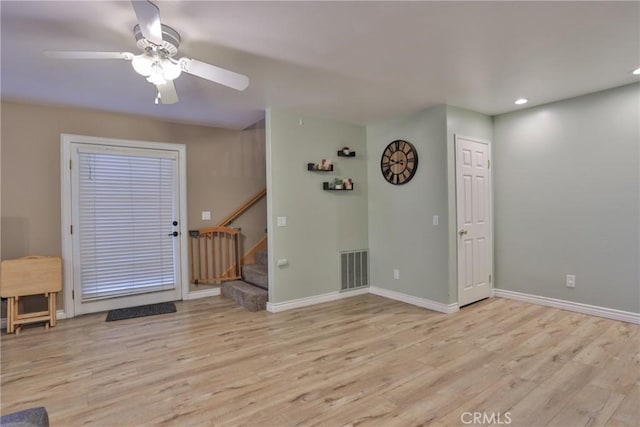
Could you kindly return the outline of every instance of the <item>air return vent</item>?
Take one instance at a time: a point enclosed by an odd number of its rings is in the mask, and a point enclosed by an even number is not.
[[[346,251],[340,252],[341,264],[341,291],[347,291],[370,286],[368,280],[369,274],[368,250],[357,250],[353,251]]]

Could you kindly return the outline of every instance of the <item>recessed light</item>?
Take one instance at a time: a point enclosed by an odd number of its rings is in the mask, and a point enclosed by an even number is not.
[[[634,75],[640,75],[640,68],[638,68],[636,69],[631,73]]]
[[[516,106],[517,105],[522,105],[527,103],[528,101],[528,100],[524,98],[520,98],[515,101]]]

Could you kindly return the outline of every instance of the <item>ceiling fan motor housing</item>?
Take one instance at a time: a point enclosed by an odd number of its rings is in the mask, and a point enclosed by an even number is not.
[[[162,24],[162,36],[163,40],[161,45],[156,45],[145,38],[142,33],[138,24],[133,29],[137,45],[142,50],[146,51],[150,49],[163,51],[168,57],[172,57],[177,53],[181,40],[181,38],[178,32],[169,26]]]

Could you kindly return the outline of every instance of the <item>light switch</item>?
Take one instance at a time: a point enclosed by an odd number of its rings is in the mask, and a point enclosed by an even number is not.
[[[278,259],[277,261],[277,265],[278,267],[282,267],[288,265],[288,259],[284,258],[282,259]]]
[[[285,216],[281,216],[277,217],[277,226],[279,227],[283,227],[287,226],[287,217]]]
[[[436,226],[439,224],[439,219],[438,215],[434,215],[433,218],[433,225]]]
[[[202,211],[201,214],[201,218],[204,222],[205,221],[211,220],[211,212],[209,211]]]

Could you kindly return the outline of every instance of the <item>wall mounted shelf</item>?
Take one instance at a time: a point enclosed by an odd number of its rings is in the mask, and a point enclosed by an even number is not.
[[[319,172],[330,172],[334,171],[334,167],[333,164],[331,164],[330,169],[319,169],[315,168],[316,164],[312,163],[308,163],[307,165],[307,169],[308,171]]]
[[[353,183],[350,189],[348,189],[340,188],[342,189],[330,188],[329,185],[331,183],[327,182],[323,182],[323,190],[328,191],[353,191],[354,185]]]
[[[337,156],[342,157],[354,157],[356,156],[356,152],[354,151],[350,151],[349,154],[345,154],[342,150],[338,150],[340,151],[337,151]]]

